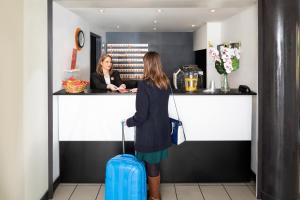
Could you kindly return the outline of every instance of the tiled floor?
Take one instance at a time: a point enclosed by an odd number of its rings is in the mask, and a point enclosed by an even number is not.
[[[251,182],[249,183],[233,183],[229,184],[225,183],[211,183],[179,184],[161,184],[161,190],[162,200],[255,200],[255,184]],[[60,184],[56,190],[54,196],[54,200],[104,200],[104,196],[105,186],[104,184]]]

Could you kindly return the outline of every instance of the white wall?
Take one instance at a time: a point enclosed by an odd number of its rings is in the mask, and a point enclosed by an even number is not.
[[[3,48],[0,48],[1,67],[0,80],[0,87],[1,91],[0,106],[0,158],[1,162],[0,167],[0,199],[16,200],[23,199],[24,193],[24,178],[23,147],[22,122],[22,90],[23,76],[22,78],[23,64],[23,4],[18,0],[5,0],[1,1],[0,14],[1,33],[0,42]]]
[[[229,75],[230,87],[235,88],[242,84],[247,85],[253,90],[257,92],[258,90],[258,10],[257,5],[253,5],[242,12],[223,21],[222,22],[222,41],[227,42],[231,41],[234,42],[241,42],[241,49],[240,68],[234,72]],[[257,136],[258,130],[257,126],[258,114],[258,109],[257,100],[258,96],[254,96],[254,111],[252,133],[252,162],[251,167],[253,171],[257,172]]]
[[[61,82],[64,78],[64,70],[70,69],[71,61],[72,50],[75,46],[75,38],[74,33],[76,28],[79,27],[82,29],[85,35],[85,44],[83,48],[78,52],[77,57],[77,68],[80,69],[80,79],[90,80],[90,31],[103,37],[102,40],[105,39],[104,34],[99,28],[91,25],[83,19],[74,13],[58,4],[55,2],[53,2],[53,93],[61,89],[62,89]]]
[[[59,176],[60,174],[59,151],[59,131],[58,126],[59,128],[58,119],[59,121],[58,112],[58,100],[59,96],[53,96],[53,181],[54,183]]]
[[[258,36],[257,9],[257,5],[253,5],[245,10],[231,17],[219,22],[209,22],[203,25],[198,29],[194,33],[194,51],[208,48],[208,43],[211,43],[215,47],[220,44],[226,42],[242,42],[241,50],[240,69],[234,72],[229,75],[230,87],[233,88],[237,88],[241,84],[245,84],[257,91],[257,83],[258,77],[257,75],[258,71],[257,67],[258,63]],[[207,55],[207,85],[209,86],[210,80],[214,80],[216,87],[221,87],[221,77],[216,70],[213,62],[209,55]]]
[[[193,33],[193,50],[195,51],[205,49],[207,48],[207,25],[206,23],[203,25]]]
[[[209,43],[213,45],[216,45],[221,43],[221,23],[219,22],[208,22],[210,23],[206,23],[194,32],[193,38],[194,42],[194,51],[200,50],[203,49],[208,49],[208,47]],[[209,88],[209,84],[211,80],[215,80],[215,85],[216,87],[220,87],[220,83],[219,82],[220,76],[217,72],[214,66],[214,62],[207,53],[207,85]]]
[[[221,35],[222,31],[222,27],[220,22],[216,22],[212,23],[208,23],[207,27],[207,37],[208,39],[207,44],[210,43],[211,44],[215,46],[222,43]],[[208,51],[207,52],[207,87],[211,86],[210,85],[211,80],[214,80],[215,84],[215,87],[219,87],[221,86],[220,81],[220,75],[215,68],[214,60],[208,55]],[[207,45],[207,49],[208,49],[208,45]]]
[[[222,22],[222,41],[227,42],[231,41],[234,42],[241,42],[241,49],[240,68],[236,71],[229,75],[230,82],[232,87],[236,88],[241,84],[245,84],[257,91],[258,85],[257,80],[258,82],[258,22],[257,20],[258,16],[257,9],[257,5],[254,5],[240,13],[227,19]]]
[[[6,0],[1,2],[0,14],[1,32],[1,37],[0,42],[5,48],[0,49],[1,61],[0,86],[2,93],[0,107],[1,112],[0,119],[0,158],[1,162],[0,167],[0,199],[11,200],[38,200],[46,193],[48,186],[48,154],[47,139],[48,135],[47,130],[47,25],[47,0],[28,0],[24,1],[16,0]]]
[[[83,31],[85,35],[85,46],[78,52],[77,57],[77,68],[80,69],[80,78],[83,79],[89,80],[90,60],[90,43],[89,34],[90,30],[88,24],[82,19],[78,16],[72,12],[66,9],[54,2],[53,5],[53,92],[60,90],[62,87],[61,82],[64,78],[64,70],[70,69],[72,53],[73,48],[75,48],[75,38],[74,34],[77,27],[80,27]]]
[[[47,63],[48,56],[47,51],[47,0],[26,0],[24,3],[24,31],[23,42],[24,40],[23,57],[24,61],[23,68],[23,125],[24,147],[24,169],[25,177],[24,181],[25,187],[25,199],[32,200],[39,199],[44,195],[48,188],[48,106],[47,100],[48,96],[48,91],[47,87],[48,83],[47,70],[48,70]]]

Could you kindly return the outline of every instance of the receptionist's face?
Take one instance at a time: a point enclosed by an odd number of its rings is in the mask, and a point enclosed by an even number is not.
[[[112,61],[110,57],[108,57],[104,59],[101,63],[103,69],[106,70],[110,70],[112,66]]]

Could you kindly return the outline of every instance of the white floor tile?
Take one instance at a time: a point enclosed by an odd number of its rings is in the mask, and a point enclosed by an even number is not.
[[[232,200],[256,200],[256,198],[255,196],[247,186],[225,186],[226,189]]]
[[[160,186],[161,192],[161,198],[164,200],[177,200],[175,191],[175,187],[174,184],[161,184],[161,188]]]
[[[256,186],[254,185],[248,185],[248,187],[255,196],[256,194]]]
[[[192,185],[183,186],[185,185],[179,185],[175,184],[176,191],[178,200],[204,200],[202,195],[198,184]]]
[[[76,184],[60,184],[57,188],[55,192],[53,200],[68,200],[74,190],[76,186]]]
[[[199,183],[200,186],[222,186],[222,183]]]
[[[80,184],[79,186],[78,184],[75,190],[70,199],[71,200],[95,200],[97,196],[100,186],[100,184]]]
[[[193,186],[198,185],[198,183],[176,183],[176,186]]]
[[[245,183],[223,183],[224,186],[247,186],[247,184]]]
[[[230,200],[230,198],[225,190],[223,186],[200,186],[202,193],[205,199],[206,200]]]
[[[161,195],[163,200],[177,200],[176,197],[174,184],[161,184]],[[103,186],[102,184],[96,200],[104,200],[105,192],[105,186],[103,183]]]
[[[256,184],[256,182],[254,181],[249,181],[251,182],[247,182],[246,184],[251,186],[255,186]]]
[[[65,186],[77,186],[79,184],[77,183],[61,183],[58,185]]]
[[[102,184],[99,192],[96,200],[104,200],[105,194],[105,186],[106,185]]]
[[[76,185],[81,186],[99,186],[102,184],[98,183],[79,183]]]

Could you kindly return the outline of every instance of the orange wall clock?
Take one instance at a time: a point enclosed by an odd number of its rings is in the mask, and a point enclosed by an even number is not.
[[[79,51],[84,47],[85,41],[85,37],[83,31],[79,28],[77,28],[75,32],[75,46],[78,51]]]

